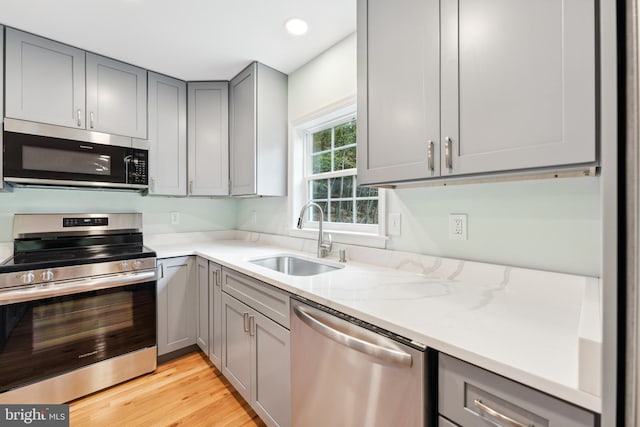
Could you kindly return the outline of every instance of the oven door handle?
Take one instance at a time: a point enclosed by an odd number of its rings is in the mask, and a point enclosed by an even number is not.
[[[5,305],[73,294],[124,286],[153,281],[156,281],[156,271],[154,269],[135,272],[121,273],[55,283],[25,287],[4,292],[0,292],[0,305]]]

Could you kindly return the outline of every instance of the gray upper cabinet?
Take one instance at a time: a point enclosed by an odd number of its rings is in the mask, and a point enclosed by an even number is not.
[[[255,61],[232,79],[230,85],[229,125],[230,129],[230,165],[231,195],[249,195],[282,196],[287,194],[287,75]]]
[[[158,74],[148,72],[148,117],[149,173],[150,183],[149,194],[156,195],[185,196],[187,192],[187,127],[186,82]]]
[[[595,9],[594,1],[552,1],[531,3],[525,0],[444,0],[442,4],[442,141],[451,140],[451,165],[447,168],[444,150],[441,156],[444,165],[443,175],[472,173],[559,166],[596,162],[596,152]]]
[[[229,194],[229,174],[228,155],[229,151],[228,122],[228,82],[204,82],[188,83],[188,175],[189,183],[188,194],[195,196],[224,196]]]
[[[9,27],[6,31],[6,82],[5,87],[6,117],[76,128],[85,128],[85,52],[79,49],[13,29]]]
[[[440,177],[596,165],[596,59],[595,6],[592,1],[570,2],[555,0],[533,5],[523,0],[461,0],[427,1],[403,0],[401,6],[380,0],[358,0],[358,146],[359,184],[397,183]]]
[[[147,81],[146,70],[80,50],[76,48],[13,29],[7,29],[6,68],[6,117],[69,127],[92,130],[142,139],[147,139]]]
[[[439,2],[435,0],[399,0],[392,3],[384,0],[358,0],[358,121],[357,133],[358,147],[358,184],[417,180],[439,175],[439,162],[435,161],[439,155],[440,123],[439,74]]]
[[[4,52],[1,51],[4,44],[4,27],[0,25],[0,82],[4,82]],[[3,147],[3,140],[4,128],[0,129],[0,147]],[[4,103],[0,102],[0,118],[4,117]],[[4,150],[0,148],[0,165],[3,165],[3,152]],[[3,99],[3,91],[4,85],[0,83],[0,99]],[[3,178],[3,172],[0,166],[0,183],[4,183]],[[0,190],[1,192],[4,188],[3,184],[0,184]]]
[[[135,137],[143,139],[147,139],[147,75],[146,70],[124,63],[93,54],[86,53],[86,87],[87,129],[108,133]]]

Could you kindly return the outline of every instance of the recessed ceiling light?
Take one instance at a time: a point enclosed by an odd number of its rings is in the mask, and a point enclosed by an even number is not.
[[[307,22],[299,18],[289,18],[285,23],[285,27],[290,34],[297,35],[301,35],[305,34],[308,30],[308,26]]]

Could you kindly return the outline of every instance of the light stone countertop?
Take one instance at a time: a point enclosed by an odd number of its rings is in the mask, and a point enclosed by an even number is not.
[[[346,268],[313,276],[290,276],[253,264],[249,260],[276,254],[291,253],[314,259],[315,241],[292,244],[287,238],[262,239],[246,232],[243,240],[224,240],[208,241],[202,238],[163,238],[159,236],[144,241],[162,258],[189,255],[198,255],[287,291],[356,317],[443,352],[598,413],[601,413],[601,399],[596,392],[587,392],[579,377],[579,335],[586,326],[580,322],[585,315],[582,309],[600,304],[582,304],[586,295],[599,295],[600,280],[594,278],[395,252],[349,247]],[[591,378],[586,382],[599,384],[600,368],[585,371],[598,379]],[[319,261],[338,265],[337,258],[333,256]],[[350,251],[367,262],[349,259]],[[586,331],[591,337],[600,332]],[[588,323],[598,325],[602,320]]]

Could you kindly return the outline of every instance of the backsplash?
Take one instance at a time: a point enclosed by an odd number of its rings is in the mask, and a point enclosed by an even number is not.
[[[13,213],[73,212],[143,212],[143,228],[145,234],[167,233],[234,229],[236,224],[236,201],[228,199],[188,198],[179,198],[142,196],[138,193],[107,191],[86,191],[82,190],[17,188],[12,192],[0,193],[0,242],[12,241]],[[179,224],[171,224],[170,212],[179,212]]]

